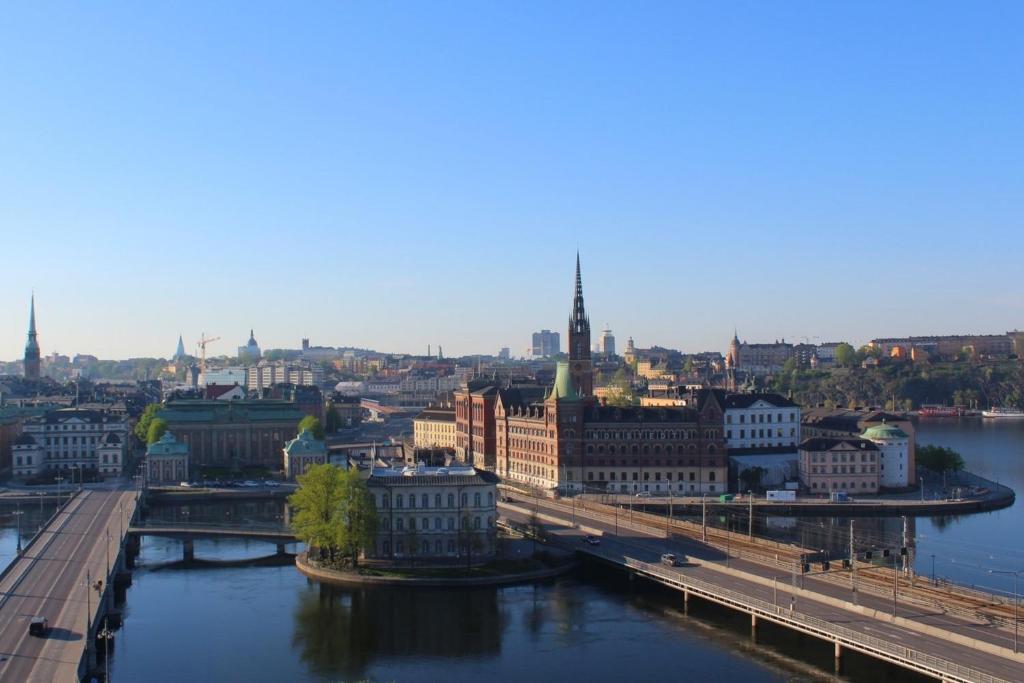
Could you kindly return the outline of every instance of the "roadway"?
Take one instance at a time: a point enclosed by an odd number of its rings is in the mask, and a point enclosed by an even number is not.
[[[87,619],[94,620],[98,609],[98,592],[86,586],[87,572],[94,582],[105,577],[108,557],[113,565],[118,555],[122,533],[126,533],[135,508],[135,490],[86,490],[78,494],[50,523],[0,578],[0,681],[77,681],[81,662],[86,645]],[[28,636],[28,623],[36,615],[48,618],[52,630],[47,638]]]
[[[575,515],[577,525],[583,525],[585,529],[548,525],[550,532],[584,551],[620,565],[631,559],[657,564],[664,553],[684,554],[694,560],[694,564],[669,570],[770,603],[777,602],[782,613],[788,611],[793,592],[790,574],[746,560],[731,558],[725,568],[725,555],[720,551],[697,540],[674,535],[667,539],[663,529],[635,527],[629,530],[620,519],[617,536],[612,520],[577,508]],[[1009,649],[1005,658],[945,638],[916,631],[891,621],[866,615],[853,608],[848,609],[807,597],[805,592],[795,599],[795,611],[883,640],[1012,681],[1024,681],[1024,657],[1014,661]],[[897,613],[903,618],[1009,648],[1013,645],[1012,635],[986,625],[975,624],[912,605],[900,604]],[[803,589],[845,602],[850,596],[849,589],[805,576]],[[533,500],[523,500],[521,508],[515,503],[501,505],[503,515],[522,523],[529,523]],[[550,501],[538,501],[538,510],[541,514],[569,522],[569,511]],[[892,600],[861,594],[859,604],[883,613],[892,609]],[[603,540],[598,547],[581,543],[584,534],[598,532]]]

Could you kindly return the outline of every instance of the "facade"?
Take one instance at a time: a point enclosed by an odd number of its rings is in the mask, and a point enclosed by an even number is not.
[[[496,457],[494,408],[499,388],[496,382],[482,379],[468,380],[455,395],[456,442],[455,446],[456,456],[459,460],[483,469],[494,470]]]
[[[49,470],[94,470],[103,476],[112,477],[120,476],[128,452],[127,445],[129,425],[125,418],[112,415],[104,411],[70,409],[51,410],[41,416],[29,419],[23,424],[21,436],[16,439],[12,448],[14,477],[31,477]]]
[[[287,363],[283,361],[268,361],[264,359],[255,365],[246,368],[245,377],[242,381],[249,391],[257,391],[268,388],[275,384],[289,384],[309,386],[319,386],[323,380],[323,372],[319,365],[307,362],[293,363]]]
[[[281,453],[286,441],[296,436],[298,422],[306,415],[291,403],[272,399],[227,401],[196,399],[168,400],[159,415],[168,423],[168,428],[182,442],[190,447],[192,467],[213,466],[235,469],[246,465],[266,467],[276,471],[281,468]]]
[[[844,491],[850,494],[877,494],[880,485],[879,448],[869,440],[860,438],[815,437],[803,441],[799,446],[799,475],[801,483],[810,493],[828,494],[833,491]]]
[[[724,407],[725,435],[729,449],[739,449],[789,447],[795,448],[800,442],[801,413],[799,405],[781,395],[772,393],[745,394],[731,393],[725,395],[723,402]]]
[[[328,451],[324,442],[316,439],[309,430],[303,430],[296,438],[287,442],[283,449],[283,468],[287,479],[292,482],[299,476],[304,474],[313,465],[328,463]],[[347,470],[347,459],[341,461],[337,465]]]
[[[904,358],[910,357],[915,349],[926,353],[930,356],[949,359],[961,356],[965,351],[978,357],[1005,358],[1014,353],[1014,336],[1009,333],[1001,335],[963,335],[917,336],[901,338],[889,338],[875,339],[868,343],[870,347],[878,349],[886,356]]]
[[[40,350],[37,337],[34,308],[34,293],[31,298],[30,309],[30,319],[26,345],[24,352],[24,375],[27,380],[35,381],[40,379]]]
[[[245,386],[246,380],[246,373],[245,368],[237,367],[228,367],[213,369],[208,367],[207,370],[200,375],[199,384],[203,386],[212,385],[224,385],[229,386],[238,385]]]
[[[154,485],[166,484],[170,485],[189,480],[189,448],[187,444],[178,441],[168,430],[158,441],[148,446],[146,453],[146,459],[145,470],[148,484]]]
[[[493,473],[467,466],[439,467],[374,468],[367,480],[367,486],[373,497],[378,514],[378,527],[376,543],[365,551],[367,559],[389,561],[422,561],[428,563],[484,562],[493,558],[496,550],[497,490],[498,477]]]
[[[531,355],[536,358],[550,357],[560,353],[560,336],[558,332],[554,332],[545,329],[538,332],[533,333],[532,338]]]
[[[456,429],[455,408],[453,404],[430,405],[419,413],[413,420],[414,446],[418,448],[430,448],[434,447],[456,449]]]
[[[612,330],[606,327],[602,332],[600,339],[601,345],[601,351],[605,356],[610,357],[615,356],[615,338],[612,332]]]
[[[802,418],[801,433],[804,438],[823,436],[828,437],[859,437],[869,428],[883,424],[899,428],[907,435],[906,466],[907,486],[917,485],[916,470],[916,430],[913,423],[908,416],[894,414],[877,410],[869,410],[812,408],[803,410]]]
[[[673,493],[691,495],[726,492],[728,469],[721,407],[714,392],[701,392],[697,407],[615,407],[599,405],[592,398],[579,396],[573,384],[569,363],[560,362],[553,389],[543,402],[526,403],[510,393],[501,396],[496,409],[497,437],[497,472],[504,480],[542,489],[566,492],[601,491],[624,493]]]
[[[909,435],[897,426],[887,424],[883,424],[872,426],[865,430],[862,437],[874,443],[879,450],[880,462],[880,486],[884,488],[905,488],[909,486],[910,479],[909,460]]]

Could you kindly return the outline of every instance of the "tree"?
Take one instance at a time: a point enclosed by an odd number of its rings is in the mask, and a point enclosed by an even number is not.
[[[319,419],[311,415],[306,415],[298,424],[298,432],[300,433],[304,430],[310,431],[317,440],[324,440],[324,430]]]
[[[743,489],[753,491],[759,490],[764,476],[767,472],[766,468],[759,466],[746,468],[740,473],[739,477],[743,484]]]
[[[288,499],[294,513],[291,517],[291,527],[297,539],[307,544],[311,552],[316,551],[322,560],[325,550],[333,561],[337,546],[337,515],[340,509],[343,492],[341,470],[329,464],[313,465],[297,479],[299,487]]]
[[[349,559],[353,567],[357,567],[359,555],[367,547],[371,546],[375,543],[378,525],[378,516],[372,495],[356,469],[338,470],[340,474],[340,502],[335,520],[335,536],[338,548],[344,557]]]
[[[834,354],[836,365],[843,367],[853,367],[856,363],[857,354],[853,347],[847,343],[841,343],[836,346]]]
[[[949,448],[931,445],[922,445],[916,449],[916,463],[934,472],[961,471],[965,465],[963,458],[957,451]]]
[[[150,422],[146,437],[146,445],[156,443],[166,432],[168,428],[168,423],[162,418],[156,417]]]
[[[152,403],[146,406],[138,420],[134,429],[134,433],[139,440],[143,442],[147,442],[151,422],[158,414],[162,408],[162,404]]]

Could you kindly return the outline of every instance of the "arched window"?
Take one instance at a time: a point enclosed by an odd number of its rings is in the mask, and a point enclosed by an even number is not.
[[[409,507],[411,508],[415,508],[416,506],[416,498],[415,494],[411,493],[410,495],[409,493]]]
[[[424,508],[428,508],[429,506],[429,495],[425,493],[423,493],[421,497],[421,507]]]
[[[468,494],[464,492],[461,495],[461,505],[464,507],[468,505]]]
[[[401,531],[405,530],[404,529],[404,518],[400,517],[396,519],[396,530]]]
[[[494,502],[494,496],[493,492],[488,492],[487,495],[487,502],[488,506],[493,506]]]
[[[453,531],[455,527],[455,522],[454,518],[450,517],[448,519],[447,527],[449,531]]]
[[[481,496],[479,492],[475,492],[477,493],[474,493],[474,506],[476,507],[480,507],[481,505]]]
[[[481,518],[478,516],[474,518],[473,528],[477,530],[481,529]]]
[[[447,497],[448,503],[448,507],[451,508],[455,507],[455,497],[453,493],[449,493]]]
[[[402,508],[404,507],[403,502],[403,495],[401,494],[397,494],[396,497],[396,507],[398,508]]]
[[[382,505],[385,509],[390,507],[390,496],[386,493],[382,495]]]

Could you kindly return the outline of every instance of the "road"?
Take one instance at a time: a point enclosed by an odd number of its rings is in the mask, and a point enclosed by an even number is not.
[[[776,576],[775,587],[721,571],[726,561],[723,553],[696,540],[674,536],[667,540],[662,529],[642,531],[628,529],[620,522],[618,536],[612,523],[577,509],[575,515],[577,525],[583,525],[586,529],[576,529],[554,524],[548,526],[549,532],[565,539],[580,549],[621,565],[628,558],[656,564],[664,553],[684,554],[699,563],[671,570],[771,603],[777,599],[781,609],[789,610],[791,574],[744,560],[730,559],[728,568],[770,581]],[[854,630],[860,633],[992,674],[1008,681],[1024,681],[1024,658],[1018,661],[1002,657],[939,637],[918,632],[885,619],[870,617],[852,609],[846,609],[799,596],[793,606],[796,611]],[[1012,648],[1012,634],[908,605],[899,605],[899,616],[960,634]],[[812,578],[805,578],[805,589],[844,601],[849,599],[850,590]],[[503,515],[520,523],[528,523],[533,500],[501,506]],[[860,604],[883,612],[892,609],[892,602],[875,596],[860,595]],[[542,500],[537,507],[540,513],[568,520],[567,510]],[[600,532],[602,543],[596,547],[581,543],[584,534]]]
[[[86,586],[87,571],[94,581],[106,574],[108,551],[112,563],[116,558],[122,531],[126,532],[135,507],[135,491],[123,489],[111,491],[87,490],[78,494],[12,565],[0,581],[0,681],[78,681],[78,669],[86,644],[87,608],[94,615],[97,610],[98,593]],[[28,625],[32,617],[39,615],[48,619],[53,630],[47,638],[28,636]],[[123,528],[119,518],[124,515]]]

